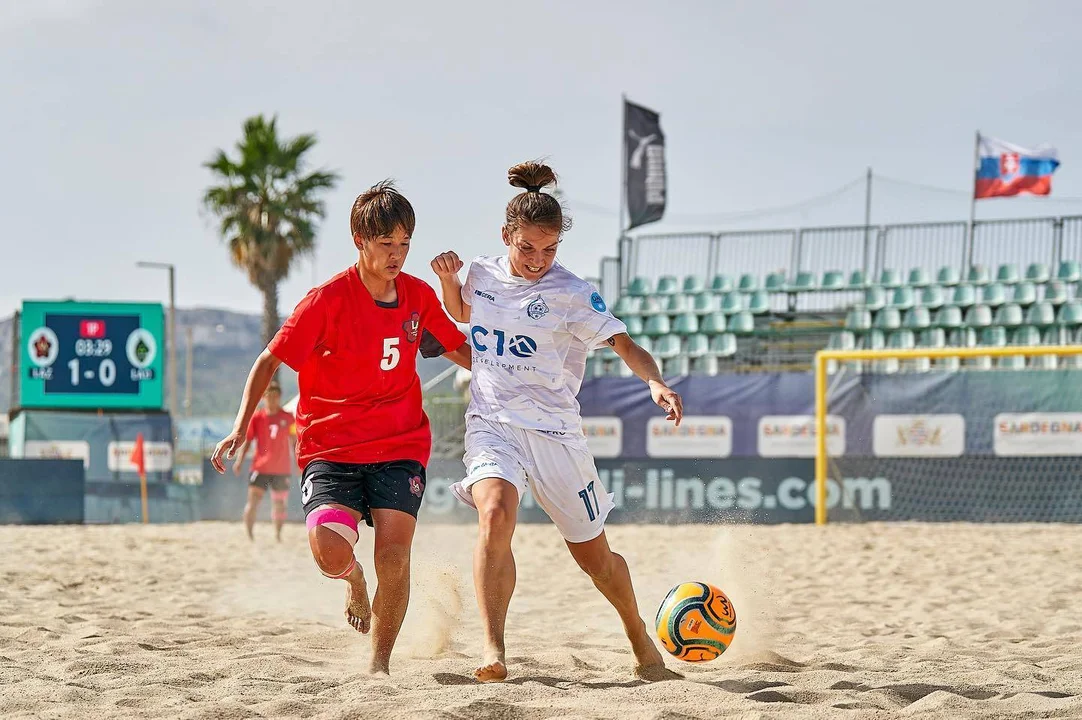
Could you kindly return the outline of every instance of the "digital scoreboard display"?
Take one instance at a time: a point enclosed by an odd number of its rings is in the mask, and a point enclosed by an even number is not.
[[[61,409],[72,408],[95,409],[161,409],[163,402],[163,357],[164,353],[163,310],[159,304],[57,302],[24,301],[20,324],[22,350],[20,372],[20,406],[26,408]]]

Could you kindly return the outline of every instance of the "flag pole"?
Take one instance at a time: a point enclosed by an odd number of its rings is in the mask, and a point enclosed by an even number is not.
[[[962,270],[964,279],[972,264],[975,232],[976,186],[978,173],[980,165],[980,143],[981,135],[978,129],[975,136],[974,156],[972,180],[971,204],[967,232],[967,237]]]
[[[870,232],[872,205],[872,195],[873,169],[868,166],[866,177],[865,207],[864,222],[864,247],[863,270],[866,278],[870,276],[869,264],[871,257],[871,249]]]
[[[620,141],[621,175],[620,197],[618,221],[618,250],[617,254],[620,264],[620,293],[624,290],[629,280],[627,276],[629,269],[626,265],[630,258],[624,258],[624,249],[625,221],[627,197],[627,139],[626,110],[627,98],[626,93],[621,93],[621,125],[622,129]]]
[[[142,521],[144,525],[149,523],[148,514],[147,481],[147,480],[145,471],[139,474],[140,478],[141,505],[142,513]]]

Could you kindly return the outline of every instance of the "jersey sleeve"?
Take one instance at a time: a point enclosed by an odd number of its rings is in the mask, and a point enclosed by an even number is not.
[[[273,355],[295,371],[299,371],[314,351],[324,341],[327,324],[326,300],[322,296],[321,289],[317,288],[309,292],[300,302],[267,347]]]
[[[426,283],[421,282],[422,306],[422,317],[421,321],[422,333],[419,349],[422,357],[429,358],[435,357],[456,349],[466,342],[466,337],[447,315],[432,288]]]
[[[592,285],[587,285],[583,290],[577,291],[571,299],[571,306],[565,321],[569,331],[590,350],[603,346],[607,340],[615,335],[627,332],[626,324],[612,315],[600,294]]]
[[[461,300],[468,305],[472,305],[480,267],[475,258],[467,270],[466,278],[461,289]]]

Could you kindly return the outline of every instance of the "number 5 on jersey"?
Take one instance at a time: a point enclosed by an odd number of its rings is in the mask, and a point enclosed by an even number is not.
[[[401,353],[397,346],[400,340],[400,337],[390,337],[383,340],[383,356],[380,363],[380,368],[385,371],[393,370],[399,363]]]

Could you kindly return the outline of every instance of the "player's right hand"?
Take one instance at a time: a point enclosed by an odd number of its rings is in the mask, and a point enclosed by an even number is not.
[[[213,466],[219,474],[225,474],[225,467],[223,461],[223,457],[230,460],[234,458],[235,453],[244,439],[244,433],[234,430],[228,436],[218,443],[211,457],[211,462]]]
[[[437,256],[432,261],[431,266],[436,275],[442,278],[456,276],[463,266],[463,262],[454,251],[447,251]]]

